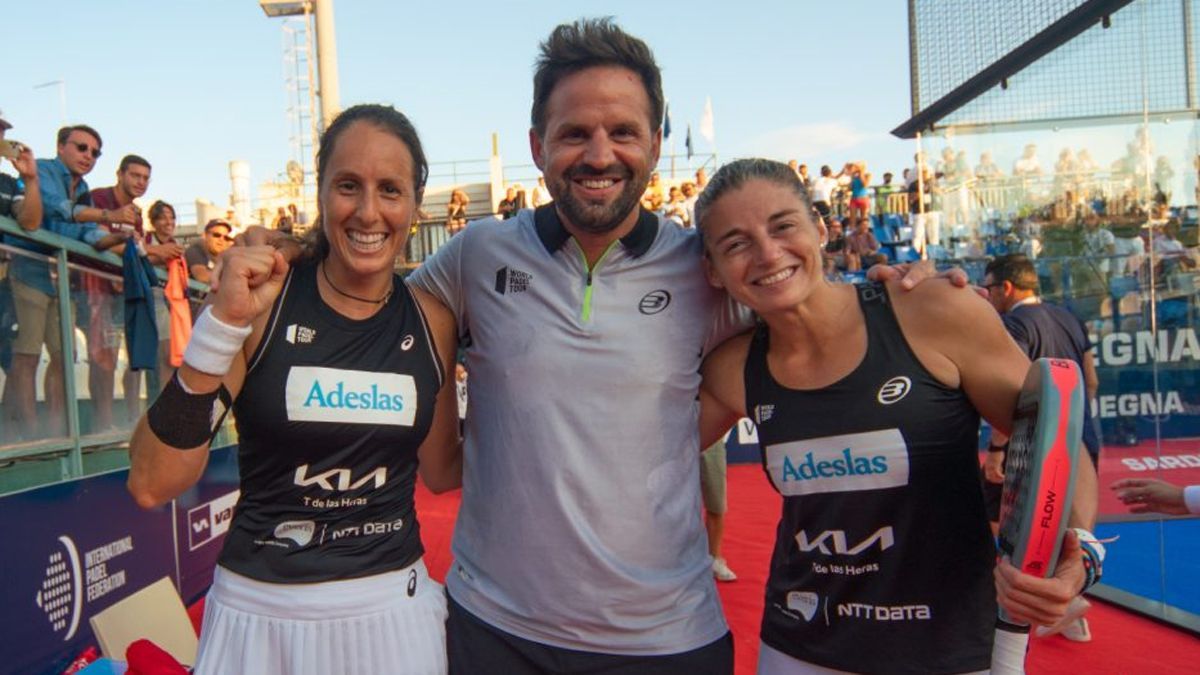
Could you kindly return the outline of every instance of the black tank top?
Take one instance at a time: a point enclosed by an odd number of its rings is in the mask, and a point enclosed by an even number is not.
[[[962,391],[942,386],[917,360],[904,338],[882,285],[869,284],[856,287],[869,338],[864,360],[844,379],[820,390],[790,390],[776,382],[767,370],[768,332],[761,325],[751,340],[745,371],[746,405],[756,423],[767,477],[784,498],[769,575],[761,634],[764,643],[799,660],[844,671],[901,673],[954,673],[989,669],[996,608],[992,575],[994,556],[978,474],[977,436],[978,415]]]
[[[240,496],[219,562],[232,571],[258,580],[280,583],[303,583],[360,577],[403,568],[419,559],[423,552],[413,503],[417,450],[430,428],[436,396],[444,375],[422,312],[400,277],[394,278],[394,295],[373,317],[356,321],[340,315],[321,300],[316,283],[316,263],[295,266],[273,308],[262,343],[251,358],[245,384],[234,405],[239,439]]]

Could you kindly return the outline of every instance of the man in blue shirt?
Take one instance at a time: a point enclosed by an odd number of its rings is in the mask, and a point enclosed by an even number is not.
[[[1083,322],[1066,309],[1040,300],[1038,274],[1029,258],[1020,254],[997,257],[986,268],[984,282],[990,301],[1000,314],[1008,332],[1031,360],[1044,357],[1073,360],[1080,368],[1084,379],[1087,400],[1084,405],[1083,442],[1098,472],[1100,441],[1090,413],[1090,402],[1097,392],[1098,380],[1090,340]],[[998,522],[1007,444],[1007,438],[994,429],[984,468],[984,488],[990,519]],[[1083,616],[1090,605],[1080,596],[1073,600],[1064,619],[1052,627],[1038,627],[1037,634],[1043,636],[1060,632],[1069,640],[1083,642],[1091,640],[1088,622]],[[1092,505],[1092,513],[1082,515],[1086,522],[1094,522],[1096,505]]]
[[[64,390],[61,329],[56,285],[51,276],[52,263],[41,257],[49,252],[45,247],[23,240],[13,240],[13,245],[30,251],[32,255],[16,254],[9,268],[19,331],[13,345],[12,386],[6,391],[5,406],[18,422],[18,433],[27,438],[37,435],[35,387],[36,371],[43,344],[51,356],[46,373],[45,389],[51,436],[63,431]],[[110,248],[129,238],[127,233],[109,234],[97,227],[96,221],[133,223],[136,207],[110,211],[92,208],[84,175],[91,171],[100,155],[102,142],[97,131],[85,125],[62,127],[57,135],[57,158],[37,160],[38,183],[43,209],[42,230],[90,244],[98,250]]]

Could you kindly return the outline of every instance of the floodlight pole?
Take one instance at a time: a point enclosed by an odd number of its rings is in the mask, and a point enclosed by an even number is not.
[[[322,131],[334,119],[340,110],[336,40],[334,20],[333,0],[310,0],[314,8],[317,39],[317,54],[319,85],[319,94],[321,110],[321,127]]]
[[[309,13],[314,14],[317,39],[318,93],[320,101],[320,117],[318,128],[322,131],[330,123],[340,110],[336,42],[334,19],[333,0],[259,0],[260,6],[268,17],[304,16],[307,23]]]

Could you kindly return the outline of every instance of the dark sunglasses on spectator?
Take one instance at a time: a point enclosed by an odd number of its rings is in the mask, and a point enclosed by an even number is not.
[[[85,153],[89,152],[94,159],[98,159],[102,154],[100,148],[91,148],[88,144],[80,142],[73,142],[70,144],[74,145],[78,152]]]
[[[223,234],[210,232],[208,235],[230,242],[234,242],[235,238],[227,234]]]

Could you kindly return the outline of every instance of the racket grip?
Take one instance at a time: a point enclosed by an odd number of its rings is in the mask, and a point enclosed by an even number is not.
[[[991,675],[1022,675],[1026,672],[1024,668],[1029,639],[1029,628],[1015,625],[1001,620],[997,622],[992,653]]]

